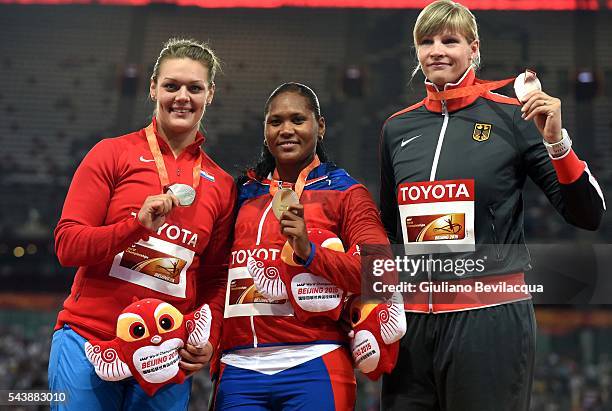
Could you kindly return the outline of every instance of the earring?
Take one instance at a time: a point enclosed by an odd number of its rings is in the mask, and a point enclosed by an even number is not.
[[[268,147],[268,144],[266,139],[264,137],[263,144],[265,147]]]

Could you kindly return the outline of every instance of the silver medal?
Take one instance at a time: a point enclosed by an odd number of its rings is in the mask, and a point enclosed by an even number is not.
[[[526,70],[526,72],[522,73],[515,79],[514,86],[515,93],[519,101],[523,102],[526,95],[533,91],[538,90],[542,90],[541,84],[539,80],[536,76],[536,73],[530,70]],[[526,76],[529,72],[533,74],[530,78],[526,80]]]
[[[194,188],[186,184],[176,183],[169,186],[167,192],[171,193],[176,196],[179,201],[180,206],[190,206],[194,201],[196,194]]]

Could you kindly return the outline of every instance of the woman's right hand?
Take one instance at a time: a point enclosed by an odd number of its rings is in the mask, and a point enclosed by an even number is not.
[[[160,194],[158,195],[148,196],[143,203],[138,213],[137,217],[141,225],[152,231],[156,231],[164,224],[166,216],[171,212],[173,208],[179,206],[179,201],[173,194]]]

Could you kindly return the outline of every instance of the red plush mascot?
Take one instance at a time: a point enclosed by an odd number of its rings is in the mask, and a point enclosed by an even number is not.
[[[182,383],[186,377],[184,372],[179,366],[180,357],[178,351],[187,343],[197,346],[203,346],[208,341],[212,317],[209,306],[205,303],[195,312],[184,316],[173,306],[161,300],[149,298],[150,299],[137,300],[124,309],[117,319],[116,338],[110,341],[91,341],[85,343],[85,352],[88,359],[94,366],[96,373],[102,380],[117,381],[133,376],[147,394],[151,396],[159,389],[169,383]]]
[[[384,373],[390,373],[395,366],[399,351],[399,340],[406,334],[406,320],[402,295],[396,291],[387,302],[376,304],[362,302],[359,297],[353,299],[350,304],[350,311],[352,330],[349,334],[351,338],[351,348],[354,361],[357,368],[372,380],[377,380]]]

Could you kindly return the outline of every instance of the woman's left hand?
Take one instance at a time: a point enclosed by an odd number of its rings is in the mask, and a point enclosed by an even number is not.
[[[545,141],[551,144],[558,142],[562,139],[561,101],[560,99],[550,96],[542,91],[537,90],[532,92],[527,95],[521,111],[523,112],[522,116],[526,121],[533,120]]]
[[[283,212],[279,221],[281,232],[287,239],[295,254],[303,260],[307,260],[311,252],[311,245],[308,237],[305,220],[304,219],[304,206],[300,204],[296,204],[289,206],[288,210]]]
[[[191,376],[206,366],[209,362],[213,353],[213,348],[209,341],[203,347],[199,348],[190,344],[186,344],[184,348],[179,351],[181,358],[179,364],[182,369],[186,371],[187,376]]]

